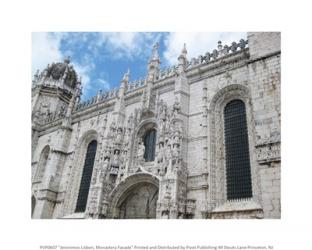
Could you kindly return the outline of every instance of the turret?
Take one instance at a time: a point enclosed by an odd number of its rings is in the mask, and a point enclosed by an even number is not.
[[[32,86],[32,116],[33,122],[37,123],[49,116],[53,114],[61,114],[61,112],[64,116],[68,106],[72,98],[75,93],[77,85],[79,83],[78,76],[72,65],[70,63],[70,58],[66,57],[63,62],[59,62],[46,65],[48,66],[41,72],[37,71],[33,79]]]

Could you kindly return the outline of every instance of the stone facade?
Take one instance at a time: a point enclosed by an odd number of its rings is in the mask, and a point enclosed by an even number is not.
[[[202,56],[188,60],[185,45],[178,59],[178,64],[165,70],[160,69],[160,59],[158,53],[158,43],[153,48],[145,78],[130,82],[130,72],[126,73],[122,79],[120,88],[104,93],[99,91],[97,95],[85,102],[80,102],[81,88],[80,81],[68,58],[62,63],[51,64],[42,72],[34,76],[32,92],[32,218],[159,218],[170,219],[185,218],[204,219],[227,218],[281,218],[281,200],[280,179],[281,173],[280,142],[281,113],[280,104],[280,33],[249,32],[246,39],[224,46],[220,41],[215,50]],[[227,184],[225,163],[224,126],[223,111],[228,102],[236,99],[243,101],[246,111],[252,192],[252,197],[227,200]],[[88,192],[85,212],[75,212],[84,168],[87,149],[90,142],[95,140],[97,144],[91,179]],[[146,161],[144,136],[152,130],[156,130],[155,155],[152,161]]]

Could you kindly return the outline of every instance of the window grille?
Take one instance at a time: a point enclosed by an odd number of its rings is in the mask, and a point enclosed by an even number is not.
[[[82,176],[80,186],[76,208],[75,212],[84,212],[86,208],[88,196],[92,174],[94,162],[97,146],[97,142],[98,141],[94,140],[90,142],[88,146],[84,164]]]
[[[224,109],[224,124],[225,144],[226,166],[226,175],[227,199],[230,200],[252,197],[252,188],[249,153],[248,135],[246,115],[245,104],[240,100],[234,100],[229,102]]]
[[[155,153],[156,137],[156,130],[154,129],[152,130],[151,130],[145,135],[144,140],[145,150],[144,157],[145,161],[149,162],[150,161],[154,161],[155,157]]]

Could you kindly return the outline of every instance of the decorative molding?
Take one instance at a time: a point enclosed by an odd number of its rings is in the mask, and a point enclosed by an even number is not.
[[[264,164],[275,161],[279,161],[281,160],[280,143],[278,142],[274,143],[270,143],[268,144],[258,145],[256,147],[256,154],[259,164]]]

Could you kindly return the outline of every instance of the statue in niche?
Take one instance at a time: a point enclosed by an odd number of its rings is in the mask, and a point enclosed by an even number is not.
[[[141,110],[142,109],[137,109],[136,107],[135,112],[135,119],[137,124],[140,122],[142,113]]]
[[[109,159],[110,158],[106,157],[100,170],[100,172],[98,182],[101,183],[105,176],[105,172],[106,173],[108,169]]]
[[[178,145],[174,145],[172,151],[172,158],[175,159],[179,158],[179,146]]]
[[[117,133],[116,139],[116,143],[121,143],[122,141],[122,128],[118,128]]]
[[[125,164],[126,159],[127,155],[127,149],[124,149],[120,152],[119,157],[119,161],[120,169],[121,167],[122,169]]]
[[[165,122],[164,126],[164,130],[165,132],[169,132],[170,130],[170,126],[171,128],[170,124],[170,120],[168,119],[166,119]]]
[[[160,119],[159,122],[159,134],[162,135],[164,134],[165,130],[165,121],[162,119]]]
[[[166,146],[164,151],[165,157],[166,162],[170,161],[170,160],[172,157],[171,146],[171,142],[169,138],[166,142]]]
[[[175,165],[177,168],[177,163],[179,162],[180,154],[180,149],[178,145],[174,145],[172,151],[172,165]]]
[[[130,129],[133,127],[133,122],[134,118],[132,112],[128,119],[127,124],[127,128]]]
[[[165,102],[163,105],[163,111],[160,118],[164,120],[166,120],[167,116],[168,107],[167,106]]]
[[[173,144],[178,145],[180,145],[181,133],[179,129],[179,126],[177,125],[175,125],[175,129],[172,134],[173,136]]]
[[[124,142],[124,147],[127,148],[129,144],[130,136],[130,129],[127,129],[125,133]]]
[[[115,150],[114,154],[112,158],[112,165],[117,166],[119,166],[120,160],[120,150]]]
[[[163,163],[164,159],[164,147],[163,143],[159,143],[159,150],[157,156],[157,163]]]
[[[140,138],[139,141],[138,148],[138,152],[137,156],[139,160],[144,160],[145,146],[143,140],[142,142],[142,138]]]

